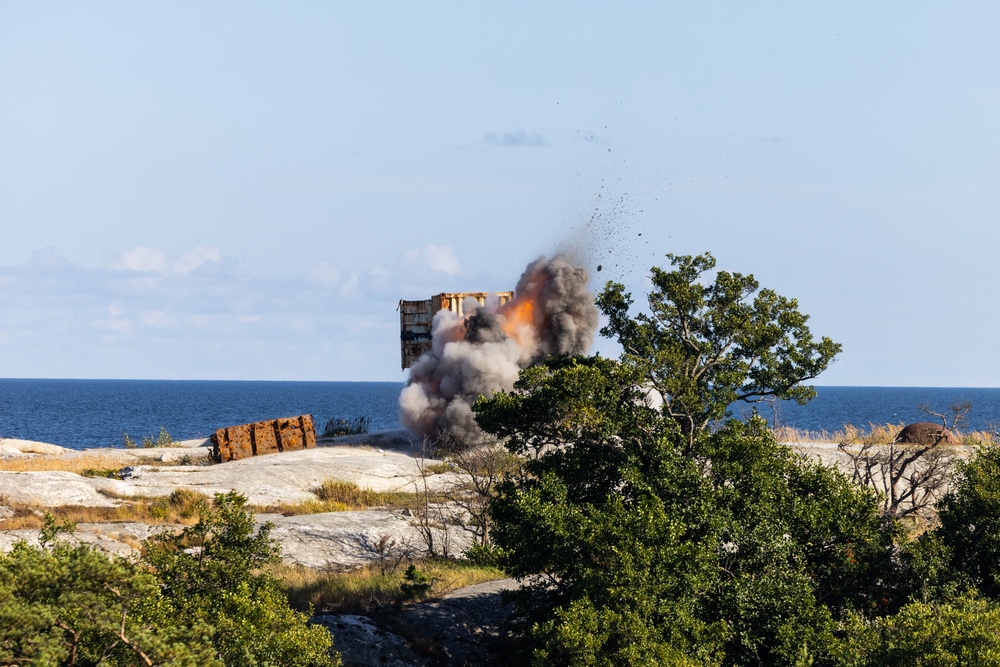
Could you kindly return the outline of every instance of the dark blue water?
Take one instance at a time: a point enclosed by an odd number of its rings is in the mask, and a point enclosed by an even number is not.
[[[774,424],[775,418],[778,424],[813,431],[833,431],[849,423],[864,429],[871,424],[891,424],[930,421],[940,423],[940,418],[921,409],[922,405],[935,412],[951,415],[950,408],[954,405],[966,402],[971,403],[971,408],[958,428],[963,431],[990,430],[1000,423],[1000,388],[930,388],[908,387],[816,387],[817,397],[804,406],[791,402],[781,402],[775,409],[765,404],[757,406],[759,413]],[[731,407],[734,416],[748,415],[751,409],[745,404],[738,404]]]
[[[162,426],[176,440],[208,437],[219,427],[300,414],[312,414],[319,431],[328,419],[370,417],[372,431],[399,428],[397,401],[403,383],[354,382],[174,381],[138,380],[66,380],[0,379],[0,436],[46,442],[77,449],[123,445],[125,432],[138,443],[145,435],[155,438]]]
[[[372,432],[399,428],[397,401],[403,383],[356,382],[167,381],[121,380],[54,380],[0,379],[0,437],[28,439],[75,448],[122,446],[125,432],[138,442],[145,436],[155,437],[163,426],[175,439],[205,438],[220,427],[297,414],[312,414],[319,430],[328,419],[370,417]],[[875,424],[937,420],[918,409],[922,403],[941,413],[957,402],[970,401],[973,407],[964,430],[985,430],[1000,422],[1000,389],[910,388],[880,387],[817,387],[818,397],[805,406],[783,402],[777,409],[777,423],[806,430],[835,430],[849,423],[862,427]],[[773,421],[776,411],[767,405],[759,407],[760,414]],[[733,407],[734,415],[750,414],[749,407],[741,404]]]

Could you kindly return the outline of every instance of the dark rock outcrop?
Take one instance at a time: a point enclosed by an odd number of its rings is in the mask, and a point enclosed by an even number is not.
[[[919,422],[904,426],[896,437],[894,442],[904,444],[934,445],[940,442],[956,445],[961,443],[952,433],[940,424],[929,422]]]

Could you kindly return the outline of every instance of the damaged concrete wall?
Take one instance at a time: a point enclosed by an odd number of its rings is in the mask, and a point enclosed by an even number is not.
[[[294,416],[226,427],[217,429],[211,438],[213,446],[213,455],[216,461],[223,462],[261,455],[316,447],[315,428],[310,414]]]
[[[503,292],[478,292],[440,293],[427,300],[417,301],[400,300],[398,308],[400,316],[401,352],[401,363],[403,371],[408,368],[423,354],[431,348],[433,316],[440,310],[448,310],[464,317],[463,306],[464,300],[471,297],[481,306],[490,302],[496,306],[501,306],[513,299],[514,291]]]

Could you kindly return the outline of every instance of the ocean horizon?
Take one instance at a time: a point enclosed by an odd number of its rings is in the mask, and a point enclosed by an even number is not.
[[[138,443],[146,436],[155,439],[162,427],[176,440],[208,438],[217,428],[285,416],[311,414],[320,433],[328,420],[367,417],[372,432],[401,428],[397,400],[405,382],[193,380],[24,379],[0,379],[0,437],[46,442],[75,449],[124,446],[125,434]],[[869,387],[816,385],[817,397],[805,406],[789,402],[751,404],[739,403],[730,407],[735,417],[746,417],[755,409],[772,423],[813,431],[832,431],[849,424],[864,428],[870,424],[905,423],[941,420],[919,408],[923,405],[935,412],[947,413],[952,405],[968,401],[973,406],[960,430],[990,430],[1000,423],[1000,388],[922,387]]]

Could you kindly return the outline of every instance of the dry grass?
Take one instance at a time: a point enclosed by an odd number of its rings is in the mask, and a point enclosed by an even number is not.
[[[205,495],[186,489],[177,489],[168,496],[153,498],[131,498],[114,507],[92,507],[66,506],[50,508],[4,503],[14,511],[14,516],[0,520],[0,530],[39,529],[43,526],[45,513],[50,513],[58,520],[79,523],[139,522],[153,525],[164,524],[192,524],[197,521],[199,509],[210,501]]]
[[[0,471],[9,472],[37,472],[60,471],[69,472],[85,476],[100,476],[109,477],[122,468],[131,465],[166,467],[182,465],[208,465],[212,463],[210,459],[197,456],[185,456],[175,460],[165,461],[139,458],[125,450],[119,452],[104,452],[97,454],[88,453],[48,455],[36,455],[0,458]]]
[[[475,565],[466,561],[436,560],[415,561],[416,568],[428,579],[430,587],[418,593],[408,587],[403,566],[385,574],[375,565],[344,573],[326,573],[301,566],[281,565],[275,566],[272,572],[284,587],[294,608],[305,611],[311,607],[318,612],[372,615],[381,608],[419,599],[439,597],[449,592],[467,586],[506,577],[500,569]]]
[[[423,507],[424,495],[411,492],[381,492],[361,488],[353,483],[329,479],[313,490],[318,499],[295,504],[284,504],[253,507],[254,511],[261,513],[276,513],[288,516],[297,515],[360,510],[386,507],[415,510]],[[446,497],[433,495],[428,500],[432,503],[446,502]]]
[[[812,443],[883,444],[890,444],[905,424],[901,422],[897,424],[869,424],[867,429],[848,424],[840,429],[832,431],[825,430],[813,431],[780,426],[774,431],[778,442]],[[964,445],[971,446],[993,445],[998,444],[997,433],[985,431],[955,432]]]
[[[15,472],[62,471],[85,475],[94,476],[95,471],[115,471],[126,465],[132,460],[125,452],[121,454],[113,453],[65,455],[45,455],[16,457],[0,460],[0,471]]]

